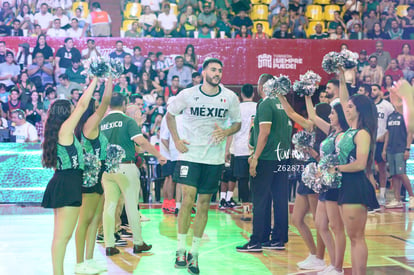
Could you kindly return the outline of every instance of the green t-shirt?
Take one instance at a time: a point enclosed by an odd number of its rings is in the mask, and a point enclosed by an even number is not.
[[[105,135],[108,140],[109,144],[113,144],[120,145],[125,151],[126,157],[121,161],[135,161],[135,145],[133,139],[138,136],[142,135],[141,129],[134,120],[126,115],[120,111],[111,111],[102,121],[100,131]]]
[[[314,39],[318,40],[325,39],[329,38],[329,34],[325,33],[320,33],[322,34],[314,34],[310,36],[310,39]]]
[[[75,169],[79,169],[83,170],[84,168],[84,161],[83,150],[81,145],[77,138],[73,136],[74,141],[71,145],[67,146],[62,145],[58,143],[57,146],[57,165],[56,169],[58,170]]]
[[[265,98],[263,101],[259,102],[254,121],[254,147],[256,148],[257,143],[260,130],[260,124],[265,123],[271,123],[271,130],[266,144],[258,160],[273,160],[280,161],[289,159],[290,155],[291,142],[292,128],[292,124],[278,99]]]

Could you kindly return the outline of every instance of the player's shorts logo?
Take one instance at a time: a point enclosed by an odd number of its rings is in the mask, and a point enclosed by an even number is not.
[[[181,166],[180,169],[180,177],[186,177],[188,176],[188,172],[189,168],[188,166]]]

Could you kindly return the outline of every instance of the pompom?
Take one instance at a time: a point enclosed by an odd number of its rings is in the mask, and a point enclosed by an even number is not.
[[[312,86],[305,82],[300,80],[296,80],[293,85],[293,91],[299,96],[311,96],[314,94],[315,90]]]
[[[304,75],[300,75],[300,80],[313,85],[318,86],[321,81],[321,76],[311,70],[308,70]]]
[[[121,146],[114,144],[109,144],[107,148],[107,157],[105,163],[105,171],[108,173],[116,173],[119,169],[119,165],[125,157],[125,151]]]
[[[353,52],[346,49],[345,49],[340,52],[340,56],[342,60],[341,63],[344,68],[349,69],[354,67],[358,64],[358,60],[357,62],[359,56],[358,53]]]
[[[280,77],[276,77],[276,81],[277,85],[276,90],[276,94],[286,95],[290,92],[292,85],[290,80],[288,76],[282,75],[278,76]]]
[[[310,133],[306,131],[301,131],[293,135],[292,139],[292,143],[295,145],[295,149],[296,153],[294,154],[296,159],[303,161],[307,161],[311,157],[307,150],[308,149],[313,147],[315,142],[315,137],[313,133]]]
[[[340,64],[341,60],[339,53],[335,52],[330,52],[324,56],[322,63],[322,67],[328,74],[340,72],[338,70],[338,65]]]
[[[89,62],[90,62],[88,74],[94,76],[103,78],[108,77],[110,71],[110,67],[106,58],[102,57],[97,57],[99,58],[91,58]]]
[[[101,162],[99,158],[100,157],[95,154],[88,153],[84,154],[84,160],[85,164],[83,174],[83,181],[82,186],[87,187],[91,187],[95,186],[98,182],[98,178],[101,167]]]
[[[263,88],[264,93],[268,96],[274,95],[274,90],[276,85],[276,81],[275,76],[264,83]]]
[[[111,59],[110,61],[111,71],[112,76],[116,79],[119,78],[124,71],[124,66],[122,62],[118,59]]]
[[[317,193],[321,193],[326,191],[329,190],[323,183],[321,179],[322,178],[322,174],[318,167],[316,163],[312,162],[306,166],[302,174],[302,181],[305,185],[306,186],[311,189],[315,192]]]
[[[319,168],[322,173],[322,179],[321,179],[324,185],[328,187],[329,189],[334,188],[339,188],[341,187],[341,183],[342,175],[340,172],[336,172],[330,173],[331,168],[335,166],[340,164],[340,162],[337,154],[333,153],[335,154],[329,154],[325,156],[320,160],[319,164]]]

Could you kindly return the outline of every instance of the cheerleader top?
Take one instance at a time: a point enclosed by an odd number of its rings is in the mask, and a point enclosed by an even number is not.
[[[73,143],[67,146],[57,143],[57,165],[56,170],[79,169],[84,170],[84,159],[82,146],[75,136],[73,136]]]
[[[340,133],[331,132],[321,143],[320,148],[320,158],[321,158],[327,155],[331,154],[335,152],[335,142],[336,138]]]
[[[99,134],[97,138],[93,139],[89,139],[82,134],[82,144],[85,151],[85,153],[93,154],[97,156],[98,156],[101,161],[105,160],[107,155],[107,150],[106,150],[109,143],[105,135],[100,131],[99,130]]]
[[[354,140],[354,138],[357,133],[360,129],[355,129],[349,128],[341,137],[336,146],[336,151],[338,155],[339,161],[341,165],[351,163],[355,161],[356,159],[356,146]]]

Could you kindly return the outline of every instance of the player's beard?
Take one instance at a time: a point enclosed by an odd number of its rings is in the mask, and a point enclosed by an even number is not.
[[[217,78],[219,79],[217,83],[213,82],[213,78],[210,77],[206,75],[206,82],[210,85],[214,87],[216,87],[220,84],[221,78]]]

